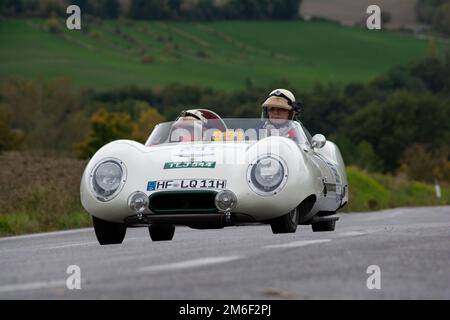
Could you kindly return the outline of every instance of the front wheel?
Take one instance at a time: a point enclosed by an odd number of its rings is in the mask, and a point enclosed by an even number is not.
[[[175,230],[175,226],[173,225],[150,225],[149,228],[149,232],[150,236],[153,241],[168,241],[173,239],[174,234]]]
[[[314,223],[312,223],[312,228],[313,232],[328,232],[333,231],[335,230],[335,226],[336,220],[328,220],[326,221],[321,221]]]
[[[96,236],[98,241],[101,245],[120,244],[122,243],[126,233],[127,228],[125,224],[106,221],[93,216],[93,223]]]
[[[287,214],[277,218],[273,219],[270,223],[272,231],[275,234],[290,233],[295,233],[297,228],[299,217],[299,215],[298,208],[295,208]]]

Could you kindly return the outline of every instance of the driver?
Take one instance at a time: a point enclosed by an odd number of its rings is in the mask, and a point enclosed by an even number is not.
[[[204,129],[208,121],[204,116],[202,112],[195,109],[189,110],[183,110],[173,124],[171,130],[170,141],[175,142],[186,142],[193,141],[202,140],[203,129]]]
[[[300,108],[296,101],[295,97],[291,91],[284,89],[275,89],[270,93],[268,97],[262,105],[263,110],[262,113],[262,118],[267,120],[263,123],[263,128],[271,130],[274,129],[278,130],[280,136],[288,137],[298,142],[299,139],[297,131],[292,122],[298,113]]]

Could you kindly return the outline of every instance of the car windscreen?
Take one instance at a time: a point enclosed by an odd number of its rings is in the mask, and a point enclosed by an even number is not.
[[[252,119],[230,118],[222,119],[210,119],[204,122],[194,119],[172,121],[158,124],[154,129],[146,143],[147,146],[151,146],[163,144],[190,142],[236,142],[257,141],[265,138],[269,136],[280,136],[290,138],[300,144],[307,144],[307,138],[299,123],[295,121],[285,120]]]

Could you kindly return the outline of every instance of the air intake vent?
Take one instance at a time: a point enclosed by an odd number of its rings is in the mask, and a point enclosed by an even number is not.
[[[163,191],[154,193],[149,196],[149,207],[152,212],[157,213],[173,214],[174,213],[214,213],[219,212],[215,206],[214,200],[217,192],[215,191],[194,190],[196,191]]]

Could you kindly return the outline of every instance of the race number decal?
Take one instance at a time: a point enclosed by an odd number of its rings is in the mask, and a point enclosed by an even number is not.
[[[196,168],[215,168],[216,162],[214,161],[188,161],[186,162],[166,162],[164,165],[163,169],[177,169]]]

